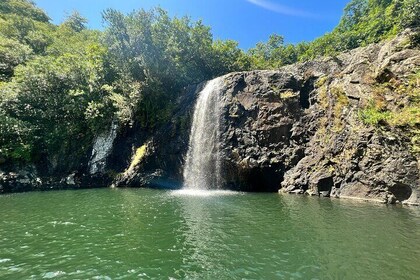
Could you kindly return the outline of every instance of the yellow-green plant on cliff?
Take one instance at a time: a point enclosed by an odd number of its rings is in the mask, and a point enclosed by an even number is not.
[[[373,97],[367,106],[359,111],[359,118],[367,125],[372,125],[378,127],[387,127],[387,126],[404,129],[410,136],[414,151],[419,152],[420,150],[420,139],[419,135],[420,125],[420,70],[417,70],[414,74],[410,75],[406,81],[400,81],[392,80],[388,82],[376,85]],[[392,96],[393,102],[387,102],[384,98],[385,93]]]
[[[128,174],[132,173],[135,167],[140,164],[144,156],[146,155],[148,143],[146,143],[140,147],[136,148],[132,156],[132,158],[129,167],[124,171],[124,175],[128,175]]]

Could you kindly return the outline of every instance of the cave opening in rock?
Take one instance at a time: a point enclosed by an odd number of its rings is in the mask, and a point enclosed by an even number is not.
[[[330,192],[334,184],[333,179],[332,177],[328,177],[319,180],[317,185],[318,191],[319,192]]]
[[[402,201],[409,199],[412,193],[412,189],[408,186],[404,184],[400,183],[397,183],[397,184],[389,188],[389,191],[395,196],[397,200],[401,202]]]
[[[306,109],[310,107],[310,94],[314,89],[314,85],[315,79],[316,78],[312,77],[305,81],[305,82],[300,92],[299,101],[301,106]]]
[[[269,167],[255,168],[248,170],[240,175],[241,179],[240,180],[242,183],[234,188],[233,189],[250,192],[277,192],[279,188],[280,184],[284,177],[284,173],[283,168],[277,165]]]

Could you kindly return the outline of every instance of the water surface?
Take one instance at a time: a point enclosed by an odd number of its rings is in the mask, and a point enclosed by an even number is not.
[[[389,206],[343,200],[320,199],[301,196],[282,196],[275,194],[249,194],[226,192],[189,193],[136,189],[103,189],[97,190],[67,191],[17,194],[0,196],[0,279],[148,279],[152,278],[167,279],[420,279],[420,209]]]

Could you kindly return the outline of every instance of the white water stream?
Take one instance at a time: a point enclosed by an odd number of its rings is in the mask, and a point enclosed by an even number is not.
[[[223,78],[220,77],[208,82],[204,88],[199,94],[194,111],[193,120],[190,136],[189,147],[187,154],[183,175],[184,179],[184,189],[191,190],[210,190],[219,189],[221,185],[220,136],[220,122],[221,112],[220,95],[224,82]]]

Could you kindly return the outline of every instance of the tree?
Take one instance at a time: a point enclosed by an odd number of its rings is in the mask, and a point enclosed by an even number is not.
[[[171,18],[166,11],[158,8],[149,11],[139,10],[126,15],[111,9],[106,10],[103,14],[107,27],[104,33],[104,41],[110,53],[111,64],[119,80],[124,80],[128,83],[137,83],[141,84],[142,97],[137,109],[136,115],[141,123],[147,126],[154,126],[157,122],[164,121],[169,117],[173,101],[180,93],[182,88],[190,84],[197,83],[228,72],[241,70],[247,64],[245,56],[234,41],[230,41],[214,43],[210,28],[203,25],[201,21],[193,22],[189,17]],[[124,92],[124,88],[119,86],[119,93],[126,99],[129,93]]]
[[[62,25],[67,27],[71,29],[76,32],[80,32],[87,29],[87,26],[86,26],[88,22],[87,19],[80,15],[81,14],[77,11],[73,11],[64,21],[62,24]]]
[[[249,57],[240,49],[238,47],[238,42],[233,40],[229,40],[223,41],[219,40],[214,42],[212,47],[214,54],[214,59],[218,62],[214,64],[217,69],[213,69],[212,72],[217,76],[227,73],[231,72],[249,70],[251,66]]]
[[[414,28],[419,28],[420,26],[420,4],[418,0],[403,0],[403,7],[401,17],[401,21],[400,23],[402,27],[407,28],[407,27]]]
[[[36,7],[33,1],[23,0],[2,0],[0,3],[0,15],[13,14],[18,15],[24,18],[31,19],[37,21],[47,23],[51,19],[46,15],[44,11]]]
[[[343,15],[339,24],[337,28],[342,32],[348,31],[352,29],[354,26],[358,24],[362,21],[363,17],[366,17],[368,9],[368,1],[364,0],[353,0],[345,7],[344,11],[344,15]]]
[[[19,42],[13,39],[9,39],[1,35],[0,36],[0,81],[5,81],[12,77],[14,72],[14,68],[28,59],[32,52],[30,47]]]

